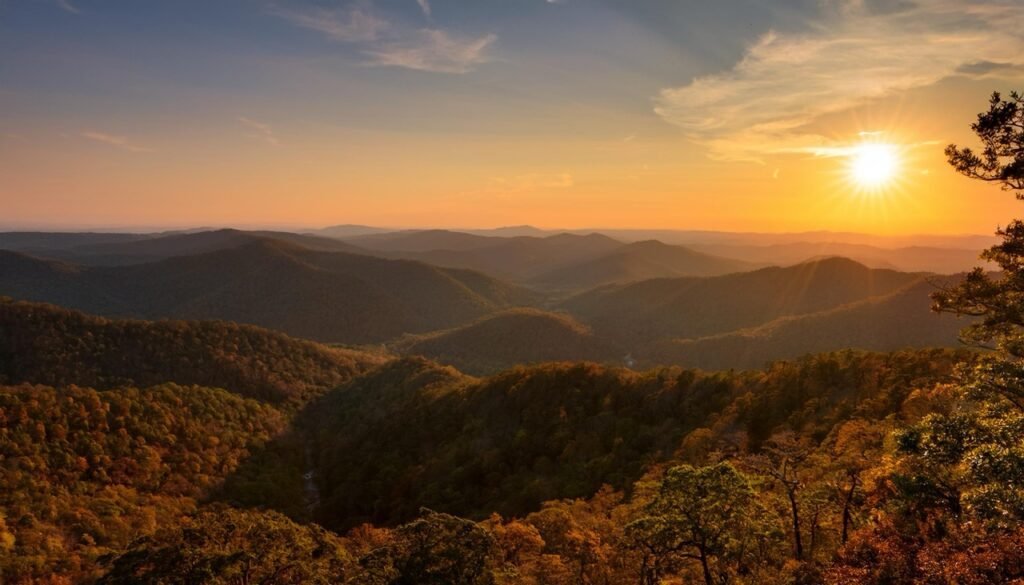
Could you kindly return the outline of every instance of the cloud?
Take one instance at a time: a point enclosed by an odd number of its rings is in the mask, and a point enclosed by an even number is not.
[[[63,10],[69,13],[75,14],[79,14],[82,12],[76,6],[72,4],[70,0],[55,0],[56,5]]]
[[[268,124],[244,117],[238,117],[239,122],[253,131],[250,136],[264,141],[272,145],[276,146],[280,145],[280,141],[273,131],[272,127]]]
[[[95,131],[83,131],[81,136],[94,141],[119,148],[131,152],[150,152],[152,149],[134,144],[131,140],[123,136],[114,135]]]
[[[493,34],[464,37],[436,28],[415,28],[388,21],[374,14],[369,3],[358,2],[341,9],[329,9],[313,6],[283,8],[275,5],[269,12],[296,26],[320,32],[332,40],[355,46],[367,58],[370,65],[387,66],[444,73],[468,73],[478,65],[489,61],[488,51],[498,38]],[[433,16],[429,0],[416,0],[427,18]]]
[[[815,120],[827,114],[844,111],[882,97],[910,89],[927,86],[954,75],[988,76],[1024,65],[1024,5],[1016,1],[981,0],[967,3],[951,0],[921,0],[917,2],[884,3],[879,0],[823,0],[828,17],[810,31],[800,34],[768,33],[761,37],[731,70],[694,79],[687,86],[664,89],[656,99],[656,112],[669,122],[678,126],[692,139],[705,145],[712,157],[729,160],[760,160],[769,153],[818,153],[835,145],[827,138],[806,129]]]
[[[349,43],[374,41],[390,26],[388,22],[376,16],[365,5],[355,4],[343,9],[329,9],[321,7],[308,7],[297,9],[274,6],[270,8],[270,13],[283,19],[296,26],[320,32],[332,40]]]
[[[70,13],[75,14],[79,14],[82,12],[77,7],[70,2],[70,0],[56,0],[56,5],[63,10]]]
[[[455,38],[443,30],[433,29],[422,29],[408,39],[382,44],[364,51],[374,65],[394,66],[417,70],[447,73],[466,73],[488,60],[487,50],[497,39],[496,35],[490,34],[473,38]]]

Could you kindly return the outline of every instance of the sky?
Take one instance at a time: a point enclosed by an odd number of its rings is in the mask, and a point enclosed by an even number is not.
[[[987,233],[1022,213],[1012,195],[958,176],[946,164],[942,149],[949,143],[973,145],[970,125],[993,92],[1024,88],[1024,3],[1017,0],[209,0],[0,0],[0,225],[10,228],[257,226],[300,227],[359,224],[399,227],[492,227],[523,224],[561,228],[612,227],[778,232],[825,230],[894,234]],[[865,177],[862,167],[885,164],[883,177]]]

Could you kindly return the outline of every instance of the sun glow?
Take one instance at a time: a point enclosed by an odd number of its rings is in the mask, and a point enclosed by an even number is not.
[[[856,147],[850,155],[849,170],[852,180],[859,186],[866,189],[881,189],[893,181],[898,170],[899,164],[899,154],[895,146],[889,144],[875,143],[865,143]]]

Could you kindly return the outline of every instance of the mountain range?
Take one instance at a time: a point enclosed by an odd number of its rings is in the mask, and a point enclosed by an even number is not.
[[[302,338],[349,345],[374,344],[398,355],[424,355],[480,375],[525,363],[566,360],[585,360],[628,365],[680,364],[708,368],[754,367],[771,360],[848,347],[878,350],[958,344],[955,332],[962,322],[930,313],[928,296],[936,277],[927,273],[873,268],[843,257],[821,257],[783,267],[713,255],[656,241],[624,243],[597,233],[500,237],[440,230],[362,233],[344,240],[306,234],[217,230],[146,235],[116,234],[0,234],[0,288],[0,295],[55,304],[108,316],[156,319],[218,319],[270,328]],[[898,334],[885,324],[900,322]]]
[[[417,262],[310,249],[276,239],[264,238],[233,248],[127,266],[85,266],[37,258],[14,252],[0,252],[0,294],[27,300],[43,301],[106,315],[154,318],[222,319],[263,326],[310,339],[348,343],[375,343],[406,333],[424,332],[458,325],[497,310],[535,302],[537,294],[472,271],[440,268]]]

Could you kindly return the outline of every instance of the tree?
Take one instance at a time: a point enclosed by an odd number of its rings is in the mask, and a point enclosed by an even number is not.
[[[982,253],[982,258],[998,265],[1002,271],[999,276],[991,276],[983,268],[976,268],[957,286],[936,293],[933,297],[934,310],[982,318],[962,331],[965,342],[996,348],[1008,356],[1024,358],[1024,338],[1020,335],[1024,324],[1024,249],[1024,221],[1015,220],[996,232],[1003,240]],[[999,93],[993,93],[988,112],[979,115],[972,128],[985,145],[981,153],[951,145],[945,149],[949,162],[958,172],[969,177],[1000,184],[1004,190],[1013,190],[1018,199],[1024,200],[1024,98],[1013,92],[1009,100],[1003,100]],[[1020,408],[1024,408],[1020,390],[1023,371],[1018,367],[988,373],[984,376],[991,384],[990,389],[1003,396]]]
[[[758,539],[767,538],[773,527],[765,524],[766,512],[757,505],[755,492],[748,478],[729,463],[698,468],[688,465],[673,467],[667,472],[654,497],[645,510],[645,516],[626,526],[627,537],[638,547],[649,553],[655,563],[644,565],[643,583],[658,583],[668,568],[667,558],[698,564],[705,585],[713,585],[728,582],[732,575],[744,568],[744,562],[756,547]]]
[[[789,504],[789,512],[793,537],[793,558],[798,562],[804,560],[804,550],[802,532],[802,523],[800,511],[801,493],[806,483],[804,477],[805,469],[812,452],[809,442],[797,437],[793,432],[782,432],[774,435],[763,445],[761,453],[750,458],[750,462],[756,470],[772,479],[782,490]]]
[[[469,520],[424,509],[420,518],[393,530],[393,542],[382,548],[372,551],[359,560],[364,574],[357,582],[378,585],[488,585],[494,581],[490,568],[497,550],[495,540],[487,529]]]
[[[934,294],[934,310],[979,318],[961,332],[965,342],[995,350],[973,367],[965,369],[961,377],[963,396],[971,400],[952,413],[932,415],[900,437],[903,450],[949,471],[948,489],[962,494],[969,513],[1004,524],[1024,519],[1024,498],[1014,486],[1024,479],[1024,221],[1015,220],[997,232],[1002,240],[984,252],[981,257],[998,265],[1001,271],[993,276],[980,267],[973,270],[960,285]],[[998,184],[1005,190],[1014,191],[1017,198],[1024,201],[1024,98],[1014,91],[1007,100],[997,92],[990,97],[989,110],[979,115],[972,128],[983,144],[981,152],[950,145],[946,151],[951,166],[965,176]]]
[[[185,583],[233,584],[262,583],[270,585],[343,582],[351,560],[338,537],[314,525],[302,526],[275,512],[259,512],[238,510],[215,504],[193,517],[185,526],[164,531],[154,536],[141,539],[123,553],[108,560],[111,569],[97,582],[105,585],[136,584]]]
[[[863,487],[863,474],[874,465],[881,455],[882,445],[890,430],[884,423],[874,423],[861,419],[856,419],[847,422],[838,427],[828,441],[827,454],[832,463],[830,469],[832,476],[829,485],[835,493],[840,516],[840,544],[846,544],[854,521],[854,511]]]

